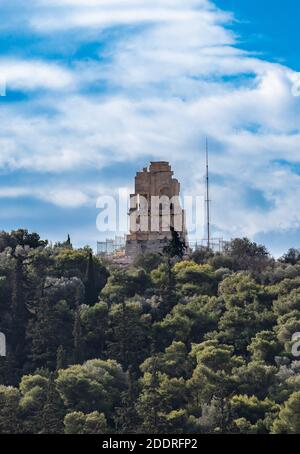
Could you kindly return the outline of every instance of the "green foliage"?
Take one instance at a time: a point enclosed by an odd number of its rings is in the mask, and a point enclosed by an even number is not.
[[[0,384],[0,434],[16,434],[20,432],[21,428],[20,409],[19,410],[20,393],[18,389],[11,387],[6,387]]]
[[[48,383],[46,399],[42,411],[42,427],[41,433],[54,434],[63,433],[63,420],[65,413],[64,405],[57,391],[55,385],[54,378],[55,377],[51,376]]]
[[[253,361],[263,361],[267,363],[274,364],[276,356],[280,353],[281,349],[281,345],[278,340],[277,337],[273,331],[261,331],[252,339],[250,344],[247,349],[251,353]]]
[[[111,308],[109,316],[110,322],[110,340],[108,343],[108,352],[109,356],[119,362],[126,371],[131,365],[136,371],[149,352],[151,317],[149,314],[144,314],[142,304],[134,301],[124,302],[120,304],[113,304]]]
[[[74,314],[66,300],[61,300],[54,303],[49,297],[42,297],[39,301],[35,309],[35,313],[31,321],[28,326],[28,337],[31,342],[31,351],[30,356],[35,367],[47,367],[54,369],[57,358],[57,351],[60,346],[64,346],[64,348],[70,355],[72,350],[72,334],[74,319]]]
[[[130,269],[126,271],[119,269],[113,269],[111,274],[106,285],[101,294],[103,298],[110,302],[114,303],[118,303],[122,302],[126,298],[131,298],[137,295],[143,295],[150,283],[149,278],[145,270],[141,269]]]
[[[239,239],[241,238],[236,238],[227,244],[225,248],[225,254],[229,256],[233,261],[233,266],[236,271],[243,270],[248,270],[256,274],[260,272],[266,268],[271,262],[269,254],[265,246],[256,244],[255,242],[251,242],[248,238]]]
[[[103,302],[99,302],[92,306],[81,306],[80,309],[81,335],[81,352],[84,359],[91,359],[103,356],[106,342],[106,334],[108,331],[108,325],[109,321],[108,317],[109,311],[107,303]]]
[[[107,422],[104,414],[96,411],[86,414],[79,412],[72,412],[67,414],[64,419],[65,431],[66,434],[103,434],[107,433]]]
[[[173,258],[176,257],[182,259],[185,253],[186,247],[185,241],[181,238],[179,234],[174,228],[175,227],[170,227],[172,238],[167,246],[166,245],[163,251],[169,258]]]
[[[217,285],[217,281],[214,274],[213,270],[210,266],[206,264],[202,265],[198,265],[194,262],[190,261],[183,261],[176,264],[175,263],[174,270],[177,290],[181,296],[205,295],[213,295],[216,293]]]
[[[162,255],[155,253],[147,253],[145,254],[141,254],[137,256],[134,260],[133,265],[136,268],[141,268],[143,269],[148,273],[152,272],[150,271],[156,268],[162,263],[163,259]]]
[[[250,433],[268,433],[270,429],[270,423],[278,414],[280,407],[270,400],[271,399],[260,400],[255,396],[237,395],[230,398],[230,406],[234,425],[236,426],[239,432]]]
[[[300,392],[294,392],[289,398],[286,402],[281,409],[278,417],[275,421],[272,429],[273,433],[278,434],[300,434]]]
[[[300,331],[300,264],[297,251],[291,251],[278,261],[271,259],[265,248],[246,239],[237,239],[229,243],[223,254],[201,249],[183,259],[183,250],[175,237],[164,254],[148,254],[138,257],[131,266],[125,267],[102,261],[87,247],[80,249],[73,248],[70,239],[53,247],[36,235],[23,230],[10,233],[0,232],[0,331],[7,335],[7,356],[0,359],[0,433],[59,433],[82,434],[121,433],[172,433],[176,434],[207,433],[299,433],[300,360],[292,355],[293,335]]]
[[[78,277],[85,284],[87,303],[96,302],[99,294],[106,284],[108,277],[108,271],[102,263],[100,259],[92,255],[91,250],[87,248],[81,249],[72,249],[68,247],[64,249],[58,248],[55,258],[55,265],[57,274],[61,276],[70,277]]]
[[[40,433],[43,428],[42,412],[47,398],[47,391],[49,384],[48,379],[40,375],[29,375],[27,376],[23,376],[19,387],[21,392],[20,409],[25,420],[24,424],[26,432],[31,433]]]
[[[110,415],[117,403],[119,402],[121,393],[126,388],[126,377],[120,365],[115,360],[106,360],[94,359],[86,362],[82,365],[74,365],[63,370],[59,370],[56,382],[57,389],[66,407],[72,411],[94,412],[98,410]]]
[[[287,253],[283,255],[283,257],[278,260],[282,262],[283,263],[287,263],[293,265],[297,265],[295,264],[300,263],[300,250],[298,249],[292,248],[290,249],[289,249]]]

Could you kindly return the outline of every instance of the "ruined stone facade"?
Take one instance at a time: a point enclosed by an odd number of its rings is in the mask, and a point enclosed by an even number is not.
[[[180,185],[177,179],[173,178],[173,173],[168,162],[151,162],[150,166],[137,173],[135,179],[135,193],[130,196],[130,232],[126,239],[126,248],[125,252],[126,256],[133,257],[141,253],[156,252],[162,252],[163,248],[167,245],[172,237],[171,228],[172,226],[186,242],[185,214],[180,205],[179,197],[180,191]]]

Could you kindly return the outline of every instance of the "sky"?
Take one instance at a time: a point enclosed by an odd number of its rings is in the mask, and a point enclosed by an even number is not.
[[[135,173],[153,160],[169,160],[184,194],[203,195],[205,137],[209,140],[210,156],[213,236],[227,239],[244,236],[265,244],[276,257],[291,247],[300,247],[300,86],[299,29],[300,5],[299,0],[142,0],[0,0],[0,94],[5,81],[7,95],[0,98],[0,230],[27,228],[54,242],[64,240],[69,232],[74,246],[89,244],[93,247],[106,235],[96,230],[97,196],[115,194],[120,186],[132,189]]]

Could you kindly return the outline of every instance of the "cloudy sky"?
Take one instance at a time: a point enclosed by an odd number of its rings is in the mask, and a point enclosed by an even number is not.
[[[205,136],[209,139],[211,153],[213,234],[227,239],[245,235],[266,244],[276,256],[291,246],[300,246],[300,95],[299,25],[300,5],[298,0],[90,0],[0,0],[0,81],[2,93],[6,81],[6,96],[0,97],[0,229],[28,228],[53,241],[64,239],[69,232],[75,246],[87,244],[94,246],[101,236],[96,229],[96,196],[114,193],[118,187],[131,187],[135,172],[152,160],[169,160],[186,194],[203,194],[204,152]]]

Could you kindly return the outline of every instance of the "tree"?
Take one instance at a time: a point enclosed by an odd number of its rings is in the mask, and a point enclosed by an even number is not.
[[[283,255],[284,256],[279,259],[280,262],[288,264],[295,265],[298,263],[300,263],[300,249],[290,248],[287,253]]]
[[[66,300],[61,300],[55,301],[50,295],[44,295],[37,303],[34,315],[30,321],[27,332],[29,338],[31,342],[31,360],[35,367],[47,367],[54,371],[56,367],[58,349],[62,346],[67,356],[71,357],[73,348],[72,343],[72,331],[74,322],[73,320],[74,314]]]
[[[274,364],[276,355],[280,353],[281,349],[281,345],[278,341],[277,337],[273,331],[261,331],[253,338],[250,344],[247,349],[251,354],[253,360],[263,361],[269,364]]]
[[[75,365],[71,366],[66,369],[58,371],[58,376],[56,380],[56,387],[66,407],[71,411],[81,411],[85,413],[96,411],[100,411],[104,413],[109,417],[111,416],[114,408],[119,403],[121,394],[126,388],[126,376],[121,367],[116,361],[95,359],[87,361],[82,365]]]
[[[196,364],[192,376],[187,383],[188,388],[191,398],[190,403],[193,414],[197,414],[201,413],[201,408],[203,404],[209,404],[214,398],[218,403],[220,414],[220,428],[222,432],[227,431],[229,426],[229,409],[228,402],[236,386],[236,382],[234,374],[236,368],[241,367],[244,363],[242,358],[234,355],[234,347],[221,344],[212,340],[193,345],[191,353],[191,357]]]
[[[140,254],[134,259],[133,266],[136,268],[140,268],[144,269],[147,273],[149,273],[154,269],[158,267],[162,262],[163,260],[163,256],[162,258],[161,254],[155,253],[146,253],[144,254]]]
[[[177,254],[152,254],[141,256],[131,265],[125,268],[109,261],[103,262],[89,248],[73,249],[69,240],[59,245],[42,246],[42,240],[23,231],[13,235],[0,231],[0,331],[6,334],[8,355],[0,360],[0,428],[1,433],[72,433],[76,434],[121,433],[167,433],[171,434],[212,433],[299,433],[300,369],[295,333],[300,332],[300,267],[296,252],[290,253],[286,263],[271,260],[257,244],[244,239],[236,241],[222,254],[205,253],[194,254],[195,262]],[[85,288],[94,290],[94,297],[85,305]]]
[[[182,261],[175,264],[173,269],[175,277],[176,283],[176,288],[178,293],[183,296],[204,295],[212,295],[216,294],[217,286],[218,283],[212,268],[208,264],[202,265],[198,265],[194,262],[185,260],[187,261]]]
[[[12,303],[11,307],[12,317],[12,329],[9,338],[10,338],[10,342],[16,363],[17,367],[22,368],[25,358],[24,352],[25,346],[26,325],[28,316],[26,305],[26,295],[24,289],[24,282],[23,265],[21,257],[17,256],[15,262],[15,267],[13,272],[12,289]]]
[[[56,361],[56,372],[61,369],[65,369],[66,368],[68,364],[67,355],[65,350],[62,345],[60,345],[57,350]]]
[[[293,311],[295,310],[300,312],[300,289],[298,288],[294,288],[296,289],[291,289],[289,293],[287,294],[279,295],[278,299],[273,302],[273,308],[275,313],[281,316],[285,314],[289,314]]]
[[[72,245],[70,236],[68,233],[67,242],[66,240],[66,245],[71,248],[72,248]]]
[[[275,421],[272,428],[272,432],[276,434],[300,434],[300,393],[299,391],[292,394],[287,401],[280,410],[278,418]]]
[[[91,305],[95,304],[97,302],[98,298],[98,292],[96,287],[95,276],[94,264],[92,252],[89,255],[86,273],[85,286],[85,298],[86,304]]]
[[[92,254],[92,250],[90,248],[76,249],[72,249],[69,247],[64,247],[62,248],[54,249],[55,255],[55,271],[57,276],[62,277],[72,278],[76,277],[87,286],[88,292],[90,292],[90,298],[95,299],[92,304],[96,303],[98,299],[98,295],[105,286],[109,275],[109,272],[100,259]]]
[[[80,312],[80,308],[79,305],[76,309],[75,316],[73,332],[74,346],[74,362],[76,363],[80,363],[82,358],[82,332],[81,321]]]
[[[157,355],[159,359],[160,363],[160,370],[167,375],[172,378],[188,378],[191,373],[191,367],[186,346],[183,342],[177,341],[173,341],[172,344],[167,347],[164,352]],[[144,364],[146,364],[146,360]]]
[[[165,254],[170,258],[178,258],[182,259],[185,253],[186,249],[186,245],[184,240],[175,229],[171,225],[170,229],[172,237],[168,245],[164,247],[163,252]]]
[[[20,400],[20,395],[19,390],[10,386],[6,387],[7,386],[0,385],[0,434],[16,434],[21,433],[22,429],[19,404]]]
[[[267,398],[264,400],[260,400],[254,395],[250,397],[246,395],[235,395],[230,400],[230,405],[231,415],[234,424],[239,431],[246,433],[269,433],[270,427],[270,422],[276,418],[280,407],[274,402]]]
[[[135,406],[138,393],[138,388],[132,368],[129,368],[127,373],[128,381],[128,385],[126,391],[123,392],[121,396],[121,405],[116,408],[114,419],[116,427],[118,433],[122,433],[126,434],[135,433],[141,422],[139,417],[137,413],[136,404]]]
[[[259,361],[251,361],[250,363],[244,364],[239,367],[234,371],[235,389],[241,394],[246,394],[250,396],[255,395],[258,399],[263,400],[267,397],[272,387],[276,382],[276,374],[277,370],[275,366],[271,366],[267,365],[263,362]]]
[[[163,263],[156,269],[151,272],[151,278],[152,282],[156,288],[156,291],[160,299],[160,316],[163,317],[168,314],[171,310],[173,306],[175,306],[178,300],[176,292],[175,277],[173,269],[172,260],[168,259],[167,263]]]
[[[234,346],[239,354],[247,355],[247,348],[250,343],[252,338],[259,332],[269,330],[276,323],[276,318],[271,309],[271,304],[269,296],[263,288],[257,284],[255,280],[246,273],[237,273],[224,279],[219,286],[219,290],[220,296],[225,300],[225,311],[219,321],[219,332],[216,336],[220,341]]]
[[[200,246],[195,249],[190,256],[191,260],[196,263],[202,265],[208,263],[209,259],[213,257],[214,257],[214,252],[211,250],[207,250],[209,249],[205,246]]]
[[[164,346],[170,345],[173,340],[185,342],[199,343],[203,341],[206,334],[217,329],[219,320],[223,311],[223,301],[214,297],[200,296],[200,297],[185,298],[185,303],[180,302],[167,314],[165,318],[154,326],[157,344]]]
[[[83,305],[80,309],[81,339],[81,343],[82,347],[81,351],[85,360],[91,359],[99,357],[104,357],[105,348],[107,340],[108,330],[108,305],[104,302],[99,302],[92,306]]]
[[[22,246],[22,247],[27,246],[34,249],[34,248],[45,247],[47,246],[48,242],[47,240],[41,240],[39,235],[36,233],[29,233],[28,230],[24,229],[18,229],[20,230],[12,231],[10,235],[12,239],[16,241],[16,244]]]
[[[126,371],[130,366],[136,371],[149,352],[151,315],[143,314],[143,309],[140,303],[135,301],[129,302],[124,301],[120,304],[116,304],[112,305],[109,315],[110,323],[110,338],[107,349],[109,357],[118,361]]]
[[[125,299],[132,298],[136,295],[144,295],[150,285],[150,280],[147,274],[144,269],[131,269],[125,270],[118,268],[120,269],[113,269],[109,278],[107,284],[103,290],[102,289],[101,295],[104,299],[110,303],[122,303]]]
[[[41,432],[48,434],[56,434],[63,433],[64,429],[63,426],[63,422],[65,411],[63,403],[56,389],[55,384],[54,377],[55,376],[51,375],[48,386],[47,391],[46,401],[42,410],[42,423],[43,427]]]
[[[24,420],[24,428],[27,433],[39,433],[43,431],[43,409],[47,399],[47,392],[49,384],[49,379],[39,374],[27,375],[23,376],[19,386],[21,394],[20,407],[21,413]]]
[[[241,238],[237,238],[225,245],[224,253],[233,259],[234,266],[237,271],[242,270],[248,270],[254,273],[259,273],[267,267],[270,263],[270,256],[265,246],[252,242],[247,238],[239,239]]]
[[[64,419],[65,431],[66,434],[103,434],[107,433],[107,424],[106,419],[104,414],[94,411],[94,412],[87,414],[80,412],[72,412],[67,414]]]
[[[137,402],[137,411],[142,421],[141,428],[142,433],[153,434],[165,433],[167,426],[167,422],[164,413],[167,410],[164,399],[159,387],[159,378],[158,361],[156,357],[153,357],[150,370],[145,373],[142,382],[142,391]]]

